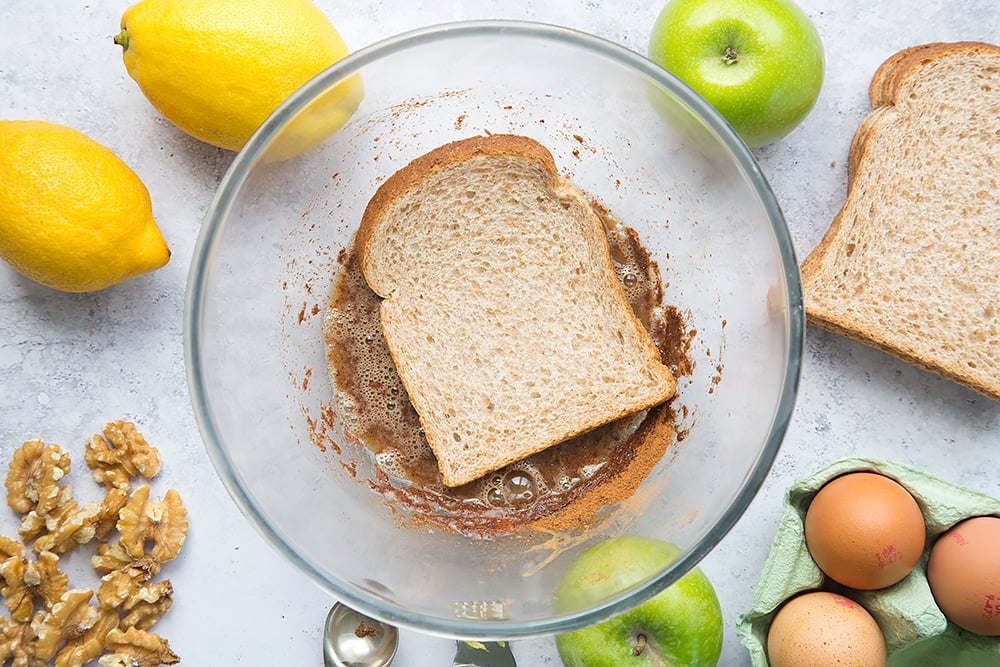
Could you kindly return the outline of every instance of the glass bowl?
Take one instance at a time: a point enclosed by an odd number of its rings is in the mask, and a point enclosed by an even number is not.
[[[797,261],[782,213],[752,154],[717,113],[671,74],[627,48],[570,29],[524,22],[462,22],[417,30],[357,51],[304,85],[269,118],[232,162],[201,231],[190,272],[185,315],[186,363],[195,414],[211,459],[242,512],[285,556],[342,601],[384,621],[436,634],[470,638],[514,638],[562,632],[604,620],[655,595],[696,565],[738,521],[766,477],[791,417],[800,369],[804,323]],[[664,301],[682,316],[684,364],[671,408],[678,434],[632,494],[597,505],[579,526],[561,525],[486,538],[410,522],[388,494],[375,489],[384,481],[367,450],[346,433],[327,368],[322,324],[334,281],[366,204],[380,183],[410,160],[448,141],[485,133],[516,133],[536,138],[553,153],[559,170],[638,236],[660,278]],[[618,534],[647,536],[675,544],[681,555],[650,578],[584,608],[560,609],[553,602],[553,591],[571,561],[586,547]],[[303,154],[303,130],[332,120],[340,129]],[[342,93],[362,85],[363,97]]]

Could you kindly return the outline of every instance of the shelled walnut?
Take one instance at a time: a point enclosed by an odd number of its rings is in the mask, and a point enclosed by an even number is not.
[[[29,623],[17,622],[9,618],[0,616],[0,665],[10,665],[10,667],[45,667],[47,661],[36,656],[36,637]]]
[[[179,493],[171,489],[160,499],[151,498],[148,483],[132,489],[132,480],[139,475],[149,480],[161,470],[159,454],[129,421],[107,423],[101,432],[87,440],[84,457],[96,481],[105,487],[103,500],[79,504],[70,485],[63,482],[70,471],[70,456],[61,446],[28,439],[13,453],[5,483],[9,507],[20,515],[19,540],[0,535],[0,591],[11,616],[0,616],[0,665],[14,667],[81,667],[96,660],[103,666],[134,667],[174,664],[180,661],[164,639],[148,631],[173,604],[173,586],[169,580],[153,581],[164,563],[177,557],[189,527]],[[92,568],[103,576],[98,588],[69,588],[69,577],[59,570],[59,555],[96,540]]]
[[[128,495],[125,489],[115,487],[108,489],[101,503],[93,502],[80,506],[71,497],[61,506],[54,510],[44,523],[46,534],[38,536],[36,530],[28,531],[25,526],[32,516],[32,512],[26,516],[19,533],[23,540],[37,536],[33,546],[35,552],[46,550],[59,554],[65,553],[78,545],[87,543],[94,539],[105,540],[118,521],[120,512],[128,500]],[[38,528],[32,524],[33,529]]]
[[[100,574],[111,573],[117,571],[126,571],[130,576],[148,579],[156,576],[160,570],[160,563],[151,557],[133,558],[129,554],[119,540],[114,542],[102,543],[97,546],[97,552],[91,559],[91,567]]]
[[[58,556],[48,551],[43,551],[36,561],[29,558],[26,553],[19,557],[13,556],[0,563],[0,578],[2,582],[0,589],[12,619],[19,622],[28,622],[32,617],[37,602],[41,602],[45,608],[49,608],[58,601],[68,588],[68,576],[58,568]]]
[[[169,579],[151,583],[122,570],[117,570],[104,576],[97,592],[98,601],[102,609],[114,609],[124,614],[118,626],[125,629],[133,627],[143,630],[148,629],[165,614],[172,604],[173,587]]]
[[[138,475],[150,480],[157,475],[161,464],[158,451],[152,448],[131,422],[118,421],[106,424],[103,430],[103,437],[95,434],[87,443],[85,449],[85,461],[97,482],[109,487],[130,488],[132,479]]]
[[[168,490],[163,499],[149,499],[150,487],[144,484],[134,490],[128,502],[120,512],[117,527],[121,536],[120,541],[128,554],[134,559],[140,559],[147,556],[161,564],[175,558],[183,545],[187,530],[186,511],[181,503],[180,495],[174,490]],[[151,544],[149,551],[145,551],[147,544]]]
[[[37,637],[36,654],[43,659],[54,659],[53,664],[57,667],[78,667],[94,660],[104,652],[104,642],[109,632],[117,626],[118,618],[114,612],[103,610],[90,604],[94,592],[90,589],[75,589],[65,592],[49,611],[37,614],[30,624]]]
[[[114,629],[108,636],[106,642],[111,653],[100,658],[98,662],[103,667],[155,667],[159,665],[166,665],[175,664],[180,661],[170,648],[166,640],[156,635],[134,628],[128,630]]]
[[[7,491],[7,501],[11,509],[22,514],[34,511],[43,518],[58,505],[62,490],[57,483],[70,472],[70,460],[68,452],[58,445],[45,443],[41,440],[28,440],[14,452],[5,484]]]

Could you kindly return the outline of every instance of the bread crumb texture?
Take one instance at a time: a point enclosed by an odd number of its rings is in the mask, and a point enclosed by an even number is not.
[[[965,385],[1000,401],[1000,169],[1000,46],[982,43],[930,43],[892,55],[875,73],[869,89],[873,110],[859,125],[850,147],[847,200],[823,238],[801,265],[808,323],[851,337]]]

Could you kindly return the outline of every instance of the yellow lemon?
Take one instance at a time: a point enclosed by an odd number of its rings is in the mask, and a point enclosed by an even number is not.
[[[153,217],[149,193],[139,177],[109,149],[74,129],[42,121],[1,120],[0,125],[0,257],[21,274],[44,285],[67,292],[91,292],[159,268],[169,261],[170,252]]]
[[[123,47],[124,66],[153,106],[177,127],[200,140],[236,152],[279,104],[308,80],[349,53],[337,31],[322,12],[308,0],[142,0],[125,10],[115,42]],[[359,104],[363,91],[356,76],[339,84],[318,103],[297,118],[298,127],[283,137],[290,144],[281,148],[282,158],[309,148],[343,124]]]

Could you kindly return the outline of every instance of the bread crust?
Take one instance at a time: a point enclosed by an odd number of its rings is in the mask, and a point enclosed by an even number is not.
[[[540,162],[555,178],[557,171],[553,156],[544,146],[524,136],[508,134],[491,134],[474,136],[442,145],[416,158],[388,178],[377,190],[365,208],[355,240],[356,247],[363,272],[367,277],[370,263],[369,241],[390,204],[428,176],[477,155],[519,155]],[[373,285],[373,289],[381,296],[386,296]]]
[[[891,327],[879,329],[864,326],[843,309],[831,308],[829,303],[819,301],[814,286],[839,268],[832,265],[834,252],[843,241],[845,221],[852,220],[870,203],[857,177],[863,165],[875,160],[872,149],[875,137],[889,126],[899,105],[906,103],[907,84],[921,73],[921,69],[944,58],[988,56],[995,59],[1000,67],[1000,46],[981,42],[935,42],[905,49],[885,59],[873,76],[869,88],[872,111],[860,123],[851,141],[847,173],[847,199],[820,242],[801,264],[807,321],[811,325],[836,333],[881,350],[914,365],[964,385],[990,398],[1000,400],[1000,377],[981,378],[961,367],[939,363],[922,350],[902,340]],[[867,224],[888,224],[887,220],[870,220]],[[842,295],[842,301],[850,300],[850,295]]]

